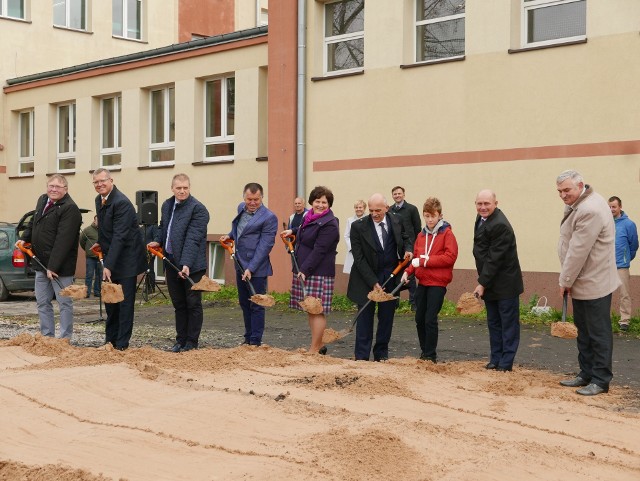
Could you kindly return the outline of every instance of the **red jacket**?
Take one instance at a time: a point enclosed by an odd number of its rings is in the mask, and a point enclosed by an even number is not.
[[[429,258],[424,268],[424,258],[419,257],[425,254],[425,242],[426,236],[424,228],[417,237],[414,247],[414,258],[420,259],[420,267],[415,268],[410,264],[406,271],[409,275],[415,274],[419,284],[426,286],[437,286],[446,287],[451,281],[453,276],[452,271],[458,255],[458,247],[456,239],[449,224],[445,222],[438,231],[434,241],[432,234],[428,234],[428,240],[429,246],[433,245],[430,250]]]

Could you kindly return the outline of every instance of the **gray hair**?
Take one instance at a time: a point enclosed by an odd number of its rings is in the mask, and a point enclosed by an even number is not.
[[[556,183],[559,184],[570,178],[574,184],[577,185],[584,182],[582,175],[578,172],[574,170],[568,170],[564,171],[556,178]]]
[[[106,173],[107,179],[111,179],[111,175],[109,169],[103,168],[102,167],[97,169],[93,172],[92,177],[94,178],[102,173]]]

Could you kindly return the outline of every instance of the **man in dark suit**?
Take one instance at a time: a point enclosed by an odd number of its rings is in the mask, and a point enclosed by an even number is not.
[[[487,320],[490,339],[490,362],[484,367],[500,371],[511,371],[520,340],[519,305],[519,295],[524,291],[522,275],[517,253],[516,238],[512,227],[503,212],[497,208],[496,194],[489,190],[483,190],[478,193],[475,201],[477,213],[475,224],[473,252],[478,274],[478,283],[473,294],[484,300],[487,312]]]
[[[395,186],[392,190],[392,196],[394,200],[394,204],[391,209],[392,213],[399,216],[404,224],[404,227],[409,237],[413,251],[413,247],[417,236],[421,230],[421,217],[417,207],[409,203],[405,199],[405,189],[401,186]],[[411,309],[415,311],[415,302],[414,298],[416,290],[416,281],[412,279],[408,282],[409,298]]]
[[[98,217],[98,242],[103,254],[103,279],[121,285],[125,299],[119,304],[106,304],[107,317],[106,324],[106,343],[111,343],[117,350],[124,350],[128,348],[133,326],[136,285],[136,276],[145,271],[146,263],[144,247],[134,207],[130,200],[115,187],[108,169],[100,168],[93,172],[93,185],[98,195],[95,200]]]
[[[411,258],[413,247],[401,221],[397,216],[389,215],[387,202],[382,194],[374,194],[368,201],[369,215],[352,222],[350,236],[354,261],[349,279],[347,295],[361,309],[368,301],[367,294],[373,289],[380,286],[388,279],[402,258]],[[379,302],[371,302],[360,315],[357,321],[355,347],[355,360],[369,360],[373,341],[374,308],[378,305],[378,323],[373,354],[375,361],[386,361],[388,357],[388,346],[391,335],[396,305],[395,301]],[[384,288],[390,292],[397,284],[398,276]]]
[[[179,268],[180,273],[168,266],[165,270],[165,278],[175,312],[176,332],[176,342],[172,348],[171,352],[183,352],[198,348],[199,337],[203,322],[202,291],[191,290],[191,286],[186,277],[191,277],[194,282],[200,281],[206,271],[207,226],[209,221],[209,212],[203,204],[190,194],[190,178],[185,174],[176,174],[172,180],[171,189],[174,195],[164,202],[161,209],[162,214],[160,226],[153,241],[147,244],[151,247],[162,246],[168,261]]]
[[[236,280],[240,305],[243,311],[245,329],[244,336],[245,340],[243,344],[256,345],[261,345],[265,322],[265,308],[250,301],[251,293],[245,281],[250,281],[258,294],[266,294],[267,288],[267,278],[273,274],[269,256],[274,244],[278,226],[277,216],[263,204],[263,187],[257,183],[249,183],[244,188],[243,195],[244,201],[238,205],[237,215],[233,220],[230,234],[219,237],[222,243],[231,238],[235,243],[235,255],[245,271],[241,271],[236,266]]]

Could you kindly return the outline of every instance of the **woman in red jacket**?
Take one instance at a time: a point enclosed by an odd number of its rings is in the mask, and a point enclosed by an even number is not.
[[[415,294],[416,304],[415,318],[421,351],[420,359],[436,362],[436,350],[438,339],[438,315],[442,307],[446,291],[446,287],[451,281],[453,276],[452,271],[458,255],[458,245],[449,223],[443,220],[441,203],[437,198],[429,197],[423,205],[423,216],[427,225],[416,238],[412,263],[405,271],[402,278],[403,283],[407,281],[408,276],[414,274],[419,283]]]

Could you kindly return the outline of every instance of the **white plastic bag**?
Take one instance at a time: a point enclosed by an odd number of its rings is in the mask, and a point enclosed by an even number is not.
[[[538,315],[549,314],[551,310],[551,307],[547,305],[547,297],[545,296],[541,296],[538,300],[537,305],[532,307],[531,311],[533,314]],[[541,306],[541,302],[544,298],[544,304],[542,305]]]

